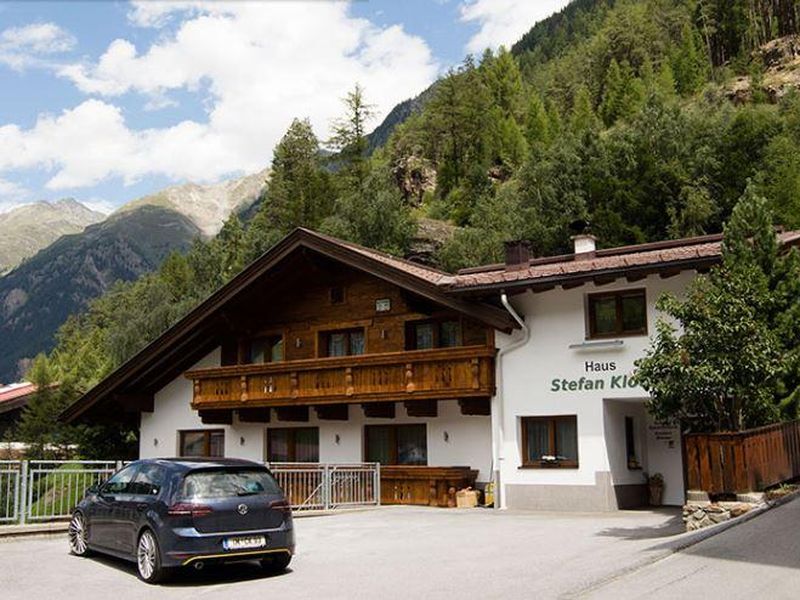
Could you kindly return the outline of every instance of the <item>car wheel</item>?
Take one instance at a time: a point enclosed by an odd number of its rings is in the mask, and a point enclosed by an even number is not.
[[[139,578],[148,583],[152,584],[157,583],[163,580],[166,574],[166,569],[162,566],[160,550],[155,535],[151,530],[147,529],[142,532],[139,538],[136,555],[137,571]]]
[[[261,565],[264,570],[269,573],[278,573],[282,572],[287,568],[291,561],[292,557],[289,553],[280,553],[268,557],[261,560]]]
[[[88,547],[88,530],[86,518],[82,513],[76,511],[73,515],[69,525],[68,532],[70,551],[73,555],[84,557],[89,555],[91,552]]]

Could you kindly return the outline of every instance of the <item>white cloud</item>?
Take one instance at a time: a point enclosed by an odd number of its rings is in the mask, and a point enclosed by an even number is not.
[[[0,62],[14,69],[20,70],[31,65],[40,65],[43,56],[66,52],[74,48],[76,41],[72,35],[54,23],[34,23],[25,26],[8,28],[0,32]]]
[[[235,172],[255,172],[268,164],[274,147],[293,117],[309,117],[320,137],[328,136],[330,122],[342,111],[341,99],[357,81],[364,87],[369,101],[378,107],[377,123],[395,104],[421,91],[436,77],[439,67],[425,42],[396,26],[379,28],[367,20],[351,16],[346,2],[237,3],[157,2],[134,3],[130,18],[137,26],[161,25],[170,18],[176,25],[148,48],[138,49],[130,40],[116,39],[96,61],[62,67],[58,72],[87,94],[102,97],[87,100],[57,116],[44,115],[27,131],[13,125],[0,128],[0,170],[39,168],[54,172],[46,187],[56,189],[92,186],[108,176],[120,176],[128,184],[148,175],[159,174],[178,180],[210,181]],[[132,129],[112,99],[131,93],[144,94],[148,111],[176,103],[170,93],[189,90],[207,106],[207,119],[182,121],[167,127],[141,130]]]
[[[467,44],[467,52],[480,53],[487,48],[495,49],[502,45],[509,46],[517,41],[537,22],[562,9],[571,0],[471,0],[462,4],[460,11],[462,22],[476,22],[479,26],[478,32],[470,38]]]

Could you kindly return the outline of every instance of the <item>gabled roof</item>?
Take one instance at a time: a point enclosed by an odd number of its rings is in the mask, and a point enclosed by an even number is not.
[[[710,235],[599,250],[589,256],[571,254],[530,260],[528,265],[517,269],[507,269],[505,265],[494,265],[462,270],[456,275],[441,282],[451,292],[475,293],[499,289],[511,289],[521,287],[549,287],[604,277],[632,276],[674,270],[696,269],[703,270],[720,261],[722,253],[722,234]],[[778,233],[780,245],[787,246],[800,244],[800,230]]]
[[[517,326],[505,311],[494,306],[448,295],[438,283],[448,275],[440,271],[298,227],[178,322],[90,390],[62,413],[61,418],[68,421],[76,419],[100,401],[116,395],[123,396],[157,377],[162,377],[166,368],[188,367],[217,345],[208,334],[210,321],[231,301],[295,252],[306,250],[315,252],[327,258],[387,281],[416,295],[459,312],[502,331],[510,331]]]

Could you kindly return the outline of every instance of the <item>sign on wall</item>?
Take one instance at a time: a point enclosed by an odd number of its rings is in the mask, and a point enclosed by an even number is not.
[[[584,368],[585,374],[579,377],[568,378],[564,377],[551,379],[550,386],[550,392],[573,392],[607,390],[621,390],[638,388],[638,384],[632,374],[618,372],[618,364],[614,361],[599,362],[595,361],[584,361]]]

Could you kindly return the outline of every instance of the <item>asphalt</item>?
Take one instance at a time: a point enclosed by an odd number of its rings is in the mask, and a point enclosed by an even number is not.
[[[588,591],[583,596],[588,598],[622,600],[645,598],[650,599],[700,598],[708,599],[723,598],[727,600],[760,598],[781,599],[800,599],[800,499],[796,499],[677,553]]]
[[[287,573],[265,578],[256,564],[231,565],[223,568],[181,572],[166,585],[156,588],[138,581],[132,564],[104,557],[78,558],[68,554],[65,536],[0,541],[0,596],[5,600],[40,598],[78,598],[85,600],[168,598],[289,598],[362,599],[483,597],[488,598],[550,598],[572,593],[618,572],[621,567],[654,560],[665,553],[665,543],[683,528],[678,510],[640,511],[595,514],[498,512],[484,509],[442,509],[415,507],[384,507],[375,510],[296,520],[298,552]]]

